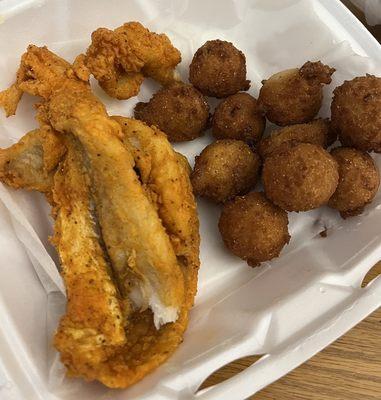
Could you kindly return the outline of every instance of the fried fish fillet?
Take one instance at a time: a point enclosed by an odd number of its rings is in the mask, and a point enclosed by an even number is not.
[[[170,241],[155,209],[147,197],[134,169],[134,159],[120,140],[122,136],[119,124],[109,118],[104,108],[90,92],[86,94],[81,91],[59,91],[50,99],[48,109],[48,118],[53,127],[60,132],[71,132],[83,145],[83,156],[89,164],[88,172],[91,179],[96,211],[105,243],[124,297],[131,299],[133,307],[140,310],[151,308],[154,314],[155,325],[158,327],[162,324],[175,321],[184,296],[183,277]]]
[[[179,316],[176,322],[167,324],[156,330],[155,317],[150,309],[143,312],[131,310],[130,314],[123,313],[126,343],[115,351],[114,355],[107,353],[107,357],[99,356],[97,365],[75,365],[78,359],[82,359],[82,349],[70,345],[69,339],[60,340],[60,349],[69,349],[70,356],[62,358],[70,375],[99,380],[110,387],[126,387],[137,381],[168,358],[182,340],[182,335],[187,325],[188,315],[197,288],[198,252],[199,242],[197,217],[188,175],[189,169],[186,163],[173,152],[170,163],[175,159],[179,174],[187,177],[182,189],[190,207],[184,209],[184,221],[191,221],[192,228],[184,243],[192,243],[186,251],[178,250],[187,246],[174,246],[173,237],[169,238],[164,230],[170,231],[171,217],[159,211],[140,183],[133,169],[134,160],[126,145],[122,145],[123,134],[116,122],[109,119],[103,107],[91,93],[87,85],[77,80],[73,72],[65,62],[45,49],[31,46],[23,57],[20,69],[32,76],[26,83],[19,81],[9,90],[0,95],[2,105],[7,109],[16,109],[14,92],[23,87],[28,93],[40,95],[47,101],[39,109],[39,118],[42,123],[47,123],[66,136],[72,134],[80,144],[81,168],[90,179],[90,186],[101,234],[112,262],[114,283],[118,286],[125,284],[126,280],[134,283],[138,276],[142,283],[158,284],[159,292],[164,286],[164,301],[173,297],[179,307]],[[119,274],[114,262],[126,263],[127,279]],[[89,289],[73,285],[74,293]],[[167,189],[159,185],[156,191],[159,196]],[[137,300],[130,290],[130,299],[137,305]],[[126,247],[122,247],[115,239],[122,239]],[[140,223],[146,212],[150,219]],[[74,314],[68,317],[70,323],[76,319]],[[126,239],[120,236],[126,232],[130,237]],[[175,291],[179,288],[185,292],[181,295]],[[112,230],[117,230],[119,237],[115,236]],[[176,280],[175,276],[181,276],[182,280]],[[171,276],[165,275],[166,271],[171,272]],[[60,252],[67,250],[65,245]],[[72,274],[69,267],[67,274]],[[166,265],[160,264],[163,259]],[[161,222],[157,214],[163,218]],[[173,185],[179,185],[180,180]],[[161,250],[167,254],[161,255]]]
[[[67,154],[54,176],[53,192],[55,223],[55,228],[53,241],[60,255],[61,267],[61,274],[64,280],[67,293],[67,308],[65,316],[61,320],[54,341],[56,348],[60,351],[62,362],[66,365],[70,365],[72,374],[80,374],[84,370],[95,368],[114,354],[126,340],[118,292],[111,278],[112,273],[103,249],[100,243],[94,216],[89,182],[89,178],[83,165],[82,156],[79,145],[68,134],[64,139],[67,150]]]
[[[138,94],[140,87],[145,77],[151,77],[163,85],[168,85],[176,80],[174,69],[181,60],[181,54],[171,43],[166,34],[158,34],[151,32],[138,22],[128,22],[114,30],[100,28],[92,33],[92,42],[85,55],[78,56],[74,64],[77,74],[86,81],[92,73],[107,94],[118,99],[127,99]]]
[[[165,134],[154,126],[150,127],[141,121],[134,119],[118,116],[111,117],[121,125],[123,134],[122,141],[132,152],[141,180],[149,194],[150,199],[154,204],[170,238],[177,257],[187,264],[193,264],[197,265],[198,261],[194,259],[194,255],[198,253],[199,242],[198,233],[198,221],[195,203],[189,179],[190,167],[185,157],[174,151]]]

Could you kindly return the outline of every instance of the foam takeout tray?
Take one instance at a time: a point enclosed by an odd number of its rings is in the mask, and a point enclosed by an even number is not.
[[[292,239],[280,258],[253,270],[224,249],[217,230],[219,207],[199,201],[202,240],[199,291],[184,342],[170,360],[138,384],[127,390],[111,390],[99,384],[67,379],[50,341],[65,304],[64,289],[56,267],[56,256],[47,239],[52,227],[48,207],[40,194],[12,190],[0,185],[0,398],[5,400],[112,399],[244,399],[284,375],[336,339],[381,305],[381,277],[377,278],[366,287],[360,288],[364,275],[381,257],[381,193],[363,215],[343,221],[333,210],[326,208],[289,216]],[[52,0],[0,0],[0,87],[5,88],[13,81],[20,55],[29,43],[44,45],[69,60],[87,48],[92,30],[100,26],[115,27],[129,20],[139,20],[152,30],[167,33],[184,57],[179,69],[183,79],[187,79],[187,69],[194,51],[208,39],[220,38],[231,41],[247,55],[248,78],[253,82],[249,93],[257,96],[261,80],[280,70],[301,65],[308,60],[321,60],[337,69],[332,84],[325,89],[321,116],[328,116],[332,89],[343,81],[368,72],[381,75],[381,49],[378,43],[340,2],[335,0],[201,0],[132,0],[128,1]],[[0,115],[0,147],[6,147],[36,126],[32,104],[37,100],[25,95],[16,116],[8,119]],[[263,355],[257,362],[237,375],[213,387],[198,391],[198,387],[213,371],[234,360],[251,354]],[[110,100],[94,83],[94,90],[106,105],[110,114],[129,115],[136,101],[146,101],[157,88],[156,84],[146,81],[138,97],[125,101]],[[208,133],[203,138],[175,146],[191,160],[211,139]],[[381,166],[381,156],[374,156],[376,163]],[[319,235],[320,231],[327,231],[326,239]]]

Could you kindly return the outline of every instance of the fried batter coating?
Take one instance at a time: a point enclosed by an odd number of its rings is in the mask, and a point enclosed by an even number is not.
[[[168,37],[164,34],[158,34],[151,32],[138,22],[129,22],[114,30],[100,28],[92,33],[92,42],[85,55],[81,55],[75,60],[74,68],[78,76],[86,81],[92,73],[109,96],[119,99],[127,99],[138,94],[141,84],[145,77],[150,77],[163,85],[167,85],[177,80],[175,73],[175,67],[181,60],[181,54],[171,43]]]
[[[312,62],[308,61],[299,69],[290,69],[272,75],[269,79],[262,81],[263,85],[260,91],[258,100],[261,107],[270,121],[278,125],[283,126],[308,122],[312,120],[316,115],[321,107],[323,95],[322,90],[323,84],[329,84],[331,81],[331,76],[336,70],[319,62]]]
[[[263,182],[266,195],[270,200],[283,209],[289,211],[307,211],[318,207],[328,202],[337,187],[339,178],[337,162],[328,152],[321,147],[310,143],[285,143],[280,149],[265,159],[263,170]]]
[[[1,94],[1,105],[6,109],[16,109],[18,99],[14,95],[15,91],[26,92],[44,97],[38,108],[38,119],[42,126],[51,126],[62,135],[72,135],[80,144],[79,149],[81,166],[74,170],[87,176],[82,182],[79,176],[71,178],[69,172],[62,177],[73,185],[73,191],[69,187],[59,192],[58,197],[63,203],[65,195],[75,197],[70,203],[78,207],[78,215],[88,215],[89,208],[81,193],[90,184],[92,197],[91,208],[95,208],[101,234],[113,267],[112,284],[121,288],[134,272],[141,280],[143,289],[152,284],[157,293],[142,293],[150,296],[153,302],[162,301],[165,306],[178,305],[178,317],[175,322],[166,324],[158,329],[158,315],[149,309],[144,311],[138,308],[138,299],[130,293],[130,299],[137,307],[127,314],[123,308],[122,319],[126,343],[118,345],[115,351],[98,354],[96,344],[91,342],[86,355],[80,341],[83,336],[78,336],[79,343],[72,345],[69,340],[71,326],[77,323],[76,317],[83,317],[79,310],[69,315],[65,325],[68,335],[60,342],[66,352],[63,358],[69,376],[79,376],[89,380],[96,379],[110,387],[127,387],[141,379],[167,359],[181,342],[197,286],[198,256],[198,225],[194,202],[191,207],[184,209],[184,218],[195,223],[188,239],[194,245],[187,257],[175,254],[181,246],[176,249],[168,235],[170,218],[159,217],[157,207],[160,202],[153,203],[134,170],[135,161],[129,147],[122,143],[123,133],[119,124],[108,116],[104,107],[92,93],[87,82],[80,81],[68,63],[51,53],[48,49],[30,46],[21,61],[20,70],[26,73],[9,89]],[[74,215],[69,211],[65,217],[73,230],[61,233],[68,242],[60,249],[61,257],[70,260],[69,254],[74,248],[76,235]],[[188,170],[183,160],[175,153],[167,162],[175,161],[180,174],[188,179]],[[90,287],[74,284],[71,296],[91,296]],[[193,200],[189,184],[181,187],[186,198]],[[75,271],[68,267],[65,278],[75,280]],[[101,308],[94,308],[94,320],[101,319]],[[157,183],[158,197],[164,195],[162,187]],[[107,277],[102,277],[98,283],[106,284]],[[101,239],[97,236],[97,242],[102,246]],[[115,275],[119,272],[126,272],[127,277],[122,274]],[[86,360],[83,364],[75,362],[79,360]],[[101,270],[93,264],[97,272]],[[106,314],[117,318],[116,314]],[[126,302],[121,301],[122,309]],[[153,159],[158,155],[150,154]],[[81,228],[85,227],[81,219]],[[64,228],[60,224],[57,229]],[[91,236],[92,232],[85,232]]]
[[[217,106],[212,119],[212,134],[218,139],[232,139],[241,140],[254,143],[258,142],[261,138],[265,128],[265,119],[258,107],[256,99],[247,93],[237,93],[226,98]]]
[[[195,194],[206,198],[217,203],[224,202],[239,194],[244,194],[256,185],[260,163],[260,159],[258,155],[252,151],[246,143],[240,141],[228,139],[224,139],[212,143],[202,150],[200,155],[195,158],[195,164],[194,169],[191,175],[191,180]]]
[[[37,129],[30,132],[23,136],[17,143],[6,149],[0,149],[0,181],[14,188],[24,188],[30,190],[35,190],[44,193],[50,198],[51,189],[53,184],[53,178],[57,165],[65,153],[66,149],[57,133],[47,127],[44,129]]]
[[[187,141],[192,140],[200,136],[207,125],[209,114],[209,106],[204,96],[196,89],[191,85],[180,83],[176,83],[155,93],[148,103],[139,102],[135,107],[134,117],[145,122],[149,125],[154,125],[167,134],[169,140],[173,142]]]
[[[204,95],[221,98],[234,94],[241,90],[248,90],[250,86],[250,81],[246,79],[246,56],[231,43],[219,39],[208,41],[196,51],[189,68],[189,81]]]
[[[68,299],[66,314],[62,317],[54,339],[54,344],[60,352],[63,363],[71,366],[71,373],[80,375],[84,368],[88,369],[97,368],[100,363],[104,362],[118,350],[124,344],[126,339],[124,330],[120,296],[111,278],[110,269],[103,248],[99,242],[96,224],[92,209],[91,190],[89,186],[89,179],[82,164],[83,160],[79,145],[68,135],[65,139],[65,146],[68,150],[67,156],[54,176],[53,194],[54,204],[53,214],[56,218],[53,241],[60,255],[61,265],[61,274],[64,280]]]
[[[279,256],[282,249],[290,241],[290,236],[288,230],[288,218],[287,213],[280,208],[273,204],[260,192],[252,192],[244,196],[237,197],[224,205],[219,222],[219,229],[226,247],[235,255],[245,260],[252,267],[258,266],[262,262],[267,261]]]
[[[337,162],[339,170],[339,182],[335,192],[328,202],[329,206],[338,210],[343,218],[358,215],[362,213],[365,206],[371,202],[375,196],[378,190],[380,182],[380,177],[379,172],[372,158],[366,153],[353,148],[339,147],[330,152]]]
[[[284,143],[294,141],[319,145],[325,148],[336,140],[335,136],[332,133],[328,119],[317,119],[308,123],[291,125],[274,131],[271,136],[269,136],[261,140],[258,147],[258,151],[261,157],[264,158],[270,155],[280,147]]]
[[[333,128],[337,130],[341,143],[345,146],[354,147],[360,150],[369,151],[381,152],[381,78],[366,74],[366,76],[358,77],[345,82],[334,90],[334,95],[331,107],[331,118]]]

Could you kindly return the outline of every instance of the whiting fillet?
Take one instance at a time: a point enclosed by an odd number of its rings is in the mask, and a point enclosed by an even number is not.
[[[30,46],[23,56],[16,82],[10,89],[0,93],[0,103],[8,112],[15,111],[22,92],[41,96],[44,100],[38,107],[38,119],[42,128],[27,135],[17,144],[0,152],[0,181],[13,186],[39,190],[51,197],[56,219],[54,241],[59,253],[68,296],[67,312],[62,319],[55,338],[55,344],[70,375],[99,380],[110,387],[127,387],[140,379],[167,359],[181,342],[197,287],[199,237],[196,210],[189,179],[189,166],[171,147],[162,132],[130,119],[109,118],[104,107],[91,92],[88,83],[79,79],[69,64],[45,48]],[[139,159],[139,151],[144,152],[144,162]],[[56,150],[52,153],[51,143],[56,141]]]

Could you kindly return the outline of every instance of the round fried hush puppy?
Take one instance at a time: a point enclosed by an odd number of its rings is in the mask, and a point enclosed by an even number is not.
[[[243,194],[247,192],[256,184],[260,163],[260,158],[257,154],[253,152],[247,144],[241,141],[225,139],[216,141],[204,148],[200,155],[196,157],[194,169],[191,175],[191,180],[195,194],[206,198],[217,203],[224,202],[239,194]]]
[[[319,146],[307,143],[290,142],[292,143],[286,143],[274,153],[265,159],[263,170],[263,182],[266,195],[270,200],[283,209],[289,211],[307,211],[318,207],[328,202],[330,198],[335,191],[338,184],[339,177],[337,164],[334,158],[325,150]]]
[[[238,197],[224,205],[219,222],[219,229],[225,245],[235,255],[247,261],[248,264],[253,267],[258,265],[262,262],[267,261],[279,256],[282,249],[290,241],[290,236],[288,230],[288,218],[287,213],[267,200],[263,193],[256,192],[252,192],[244,196]]]
[[[258,107],[256,99],[247,93],[237,93],[226,98],[218,105],[212,119],[212,134],[218,139],[235,139],[257,143],[261,138],[265,127],[265,119]]]
[[[316,115],[321,107],[323,95],[322,90],[322,85],[331,83],[331,76],[336,70],[319,62],[312,62],[308,61],[299,69],[290,69],[277,73],[266,80],[262,81],[263,85],[260,91],[258,100],[261,107],[270,121],[278,125],[283,126],[308,122],[312,120]]]
[[[250,86],[250,81],[246,79],[246,60],[245,55],[230,42],[219,40],[212,40],[207,42],[196,51],[189,68],[189,81],[199,90],[205,95],[220,98],[228,96],[242,90],[248,90]]]
[[[378,190],[380,182],[380,177],[379,172],[372,158],[366,153],[356,149],[350,148],[342,147],[334,149],[331,153],[337,162],[339,170],[339,183],[335,192],[328,202],[329,206],[340,211],[341,216],[344,218],[361,214],[365,206],[371,202],[375,196]]]
[[[258,151],[261,157],[264,158],[269,156],[275,151],[284,143],[294,141],[319,145],[325,148],[333,143],[336,139],[331,130],[327,119],[317,119],[308,123],[291,125],[274,131],[272,135],[261,140],[258,147]]]
[[[177,83],[168,87],[163,88],[153,95],[148,103],[141,102],[136,105],[134,111],[135,118],[143,121],[150,125],[154,125],[167,134],[169,140],[173,142],[187,141],[192,140],[200,136],[207,124],[209,116],[209,106],[203,95],[191,85],[181,83]]]
[[[358,77],[350,81],[346,81],[334,90],[334,95],[331,107],[331,119],[333,128],[337,130],[341,143],[346,146],[351,146],[364,151],[370,151],[381,152],[381,78],[370,75]]]

